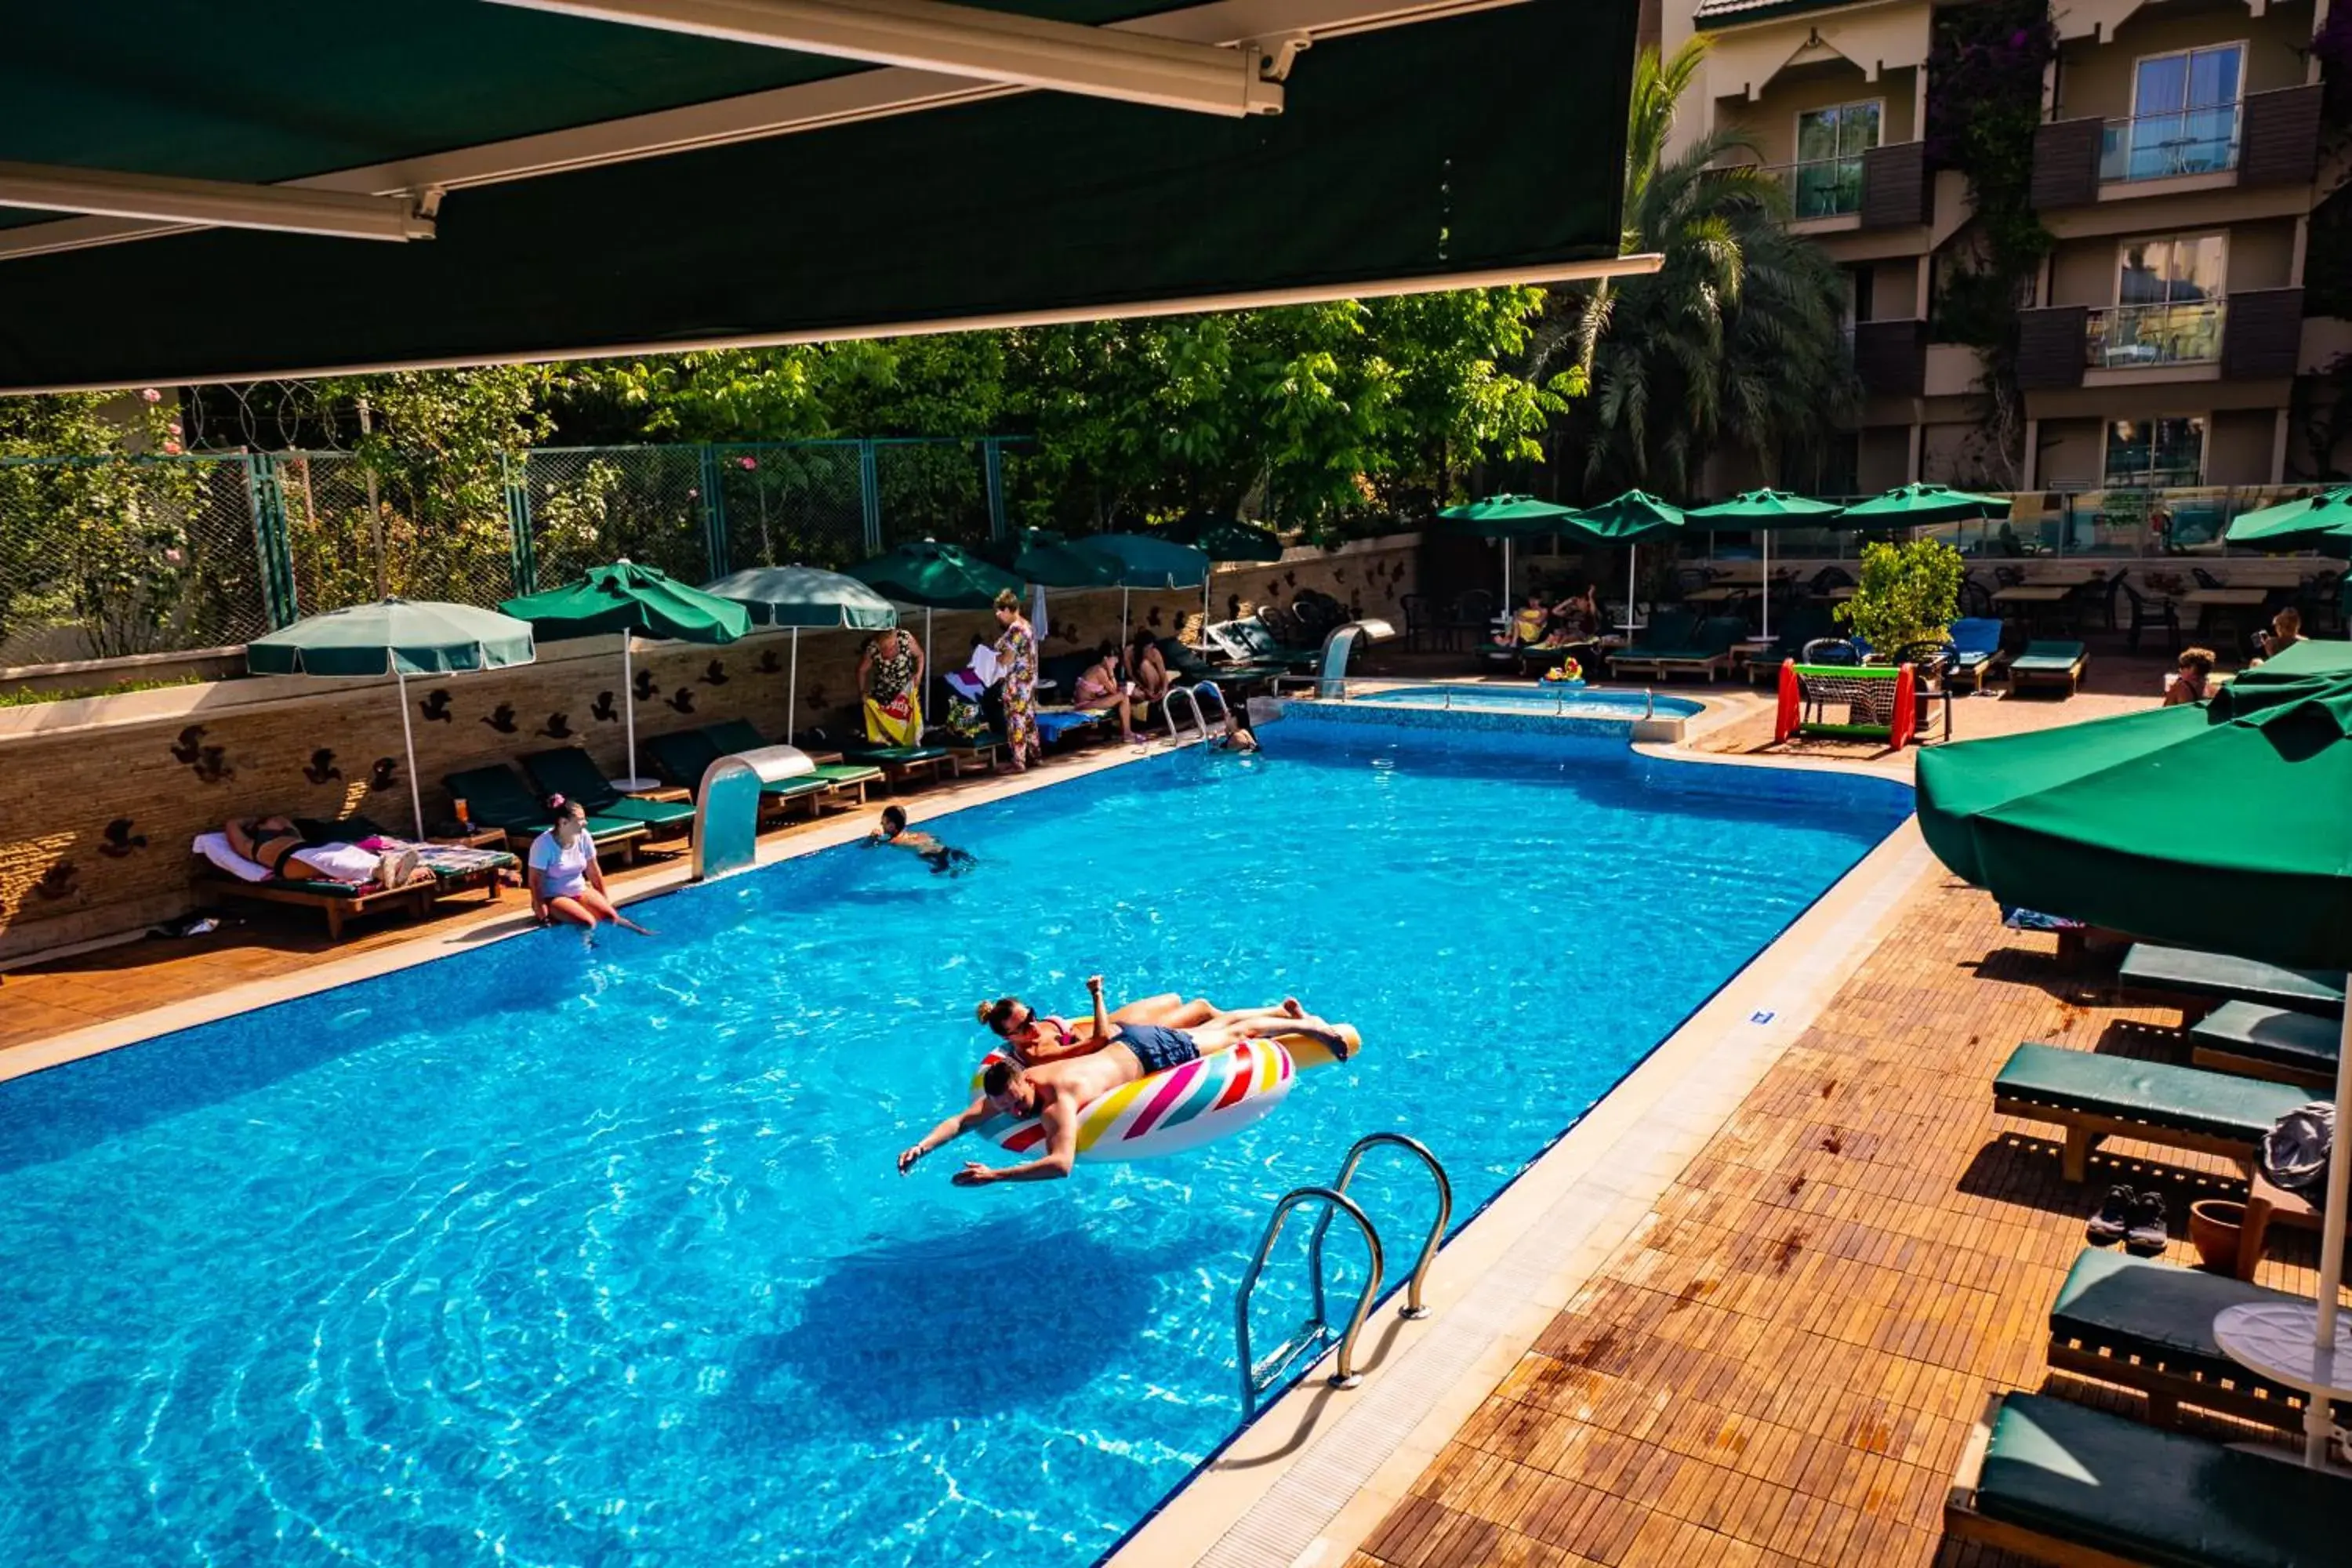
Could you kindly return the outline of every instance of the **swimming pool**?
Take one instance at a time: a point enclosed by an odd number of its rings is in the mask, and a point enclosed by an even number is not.
[[[1908,790],[1875,780],[1649,761],[1614,742],[1269,724],[1264,759],[1167,756],[963,812],[933,826],[984,859],[968,879],[934,879],[908,857],[843,847],[645,905],[656,941],[540,933],[0,1085],[0,1398],[12,1415],[0,1462],[0,1563],[693,1563],[802,1561],[1077,1568],[1108,1548],[1237,1426],[1230,1295],[1276,1194],[1328,1175],[1355,1136],[1385,1126],[1423,1138],[1448,1163],[1465,1218],[1909,810]],[[1276,1114],[1232,1141],[1173,1161],[1087,1168],[1070,1182],[960,1192],[944,1152],[902,1181],[890,1157],[957,1102],[980,1044],[971,1005],[1006,988],[1075,1009],[1095,969],[1124,994],[1175,989],[1241,1004],[1293,993],[1364,1032],[1357,1061],[1307,1075]],[[1404,1260],[1432,1211],[1415,1172],[1375,1162],[1357,1189]],[[1261,1348],[1293,1319],[1304,1286],[1294,1257],[1261,1294]]]
[[[1663,718],[1689,717],[1705,710],[1702,703],[1687,699],[1623,690],[1563,689],[1538,682],[1514,686],[1460,684],[1410,687],[1354,693],[1347,700],[1349,705],[1388,706],[1433,705],[1461,710],[1624,720],[1642,718],[1648,712]]]

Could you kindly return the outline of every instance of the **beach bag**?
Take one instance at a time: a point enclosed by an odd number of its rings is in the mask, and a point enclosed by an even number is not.
[[[2336,1107],[2329,1101],[2312,1101],[2285,1113],[2263,1137],[2258,1165],[2263,1177],[2276,1186],[2316,1203],[2323,1202],[2335,1129]]]

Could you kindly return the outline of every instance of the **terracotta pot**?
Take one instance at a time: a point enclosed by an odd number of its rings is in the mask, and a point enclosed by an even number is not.
[[[2192,1204],[2189,1212],[2189,1238],[2203,1262],[2210,1267],[2234,1274],[2246,1208],[2242,1203],[2209,1198]]]

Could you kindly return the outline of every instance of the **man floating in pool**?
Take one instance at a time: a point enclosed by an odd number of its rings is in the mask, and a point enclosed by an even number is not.
[[[1005,996],[976,1005],[976,1018],[1003,1042],[1008,1054],[1023,1066],[1035,1066],[1098,1050],[1106,1040],[1097,1022],[1038,1015],[1019,997]],[[1186,1000],[1171,992],[1128,1003],[1107,1014],[1109,1025],[1156,1025],[1188,1030],[1212,1025],[1230,1025],[1251,1018],[1305,1016],[1296,998],[1273,1006],[1233,1010],[1222,1009],[1205,999]]]
[[[960,877],[978,863],[969,851],[946,846],[930,834],[909,830],[904,808],[895,804],[883,808],[878,829],[867,840],[868,847],[888,847],[908,850],[923,859],[934,873]]]
[[[982,1090],[962,1112],[944,1121],[898,1156],[898,1168],[904,1175],[925,1155],[997,1114],[1038,1118],[1047,1131],[1046,1153],[1037,1159],[1002,1168],[970,1161],[951,1180],[961,1187],[997,1182],[1050,1180],[1068,1176],[1076,1158],[1079,1114],[1087,1105],[1126,1084],[1172,1068],[1243,1040],[1298,1034],[1316,1040],[1343,1060],[1354,1050],[1348,1034],[1318,1018],[1293,1010],[1295,1003],[1260,1016],[1239,1016],[1187,1030],[1161,1025],[1111,1023],[1102,994],[1100,975],[1087,981],[1095,1009],[1095,1033],[1106,1043],[1086,1054],[1024,1068],[1006,1059],[992,1063],[983,1076]]]

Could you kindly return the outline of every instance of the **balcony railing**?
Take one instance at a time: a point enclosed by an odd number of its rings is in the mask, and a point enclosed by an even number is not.
[[[2241,109],[2238,103],[2149,114],[2104,122],[2098,178],[2104,183],[2151,180],[2229,172],[2238,167],[2241,140]]]
[[[2091,368],[2124,369],[2219,361],[2226,310],[2222,300],[2205,300],[2111,307],[2088,311],[2085,325],[2085,364]]]
[[[1860,154],[1851,157],[1801,161],[1792,163],[1767,166],[1763,171],[1777,179],[1789,193],[1793,218],[1800,221],[1857,215],[1861,210],[1864,184],[1864,159]]]

